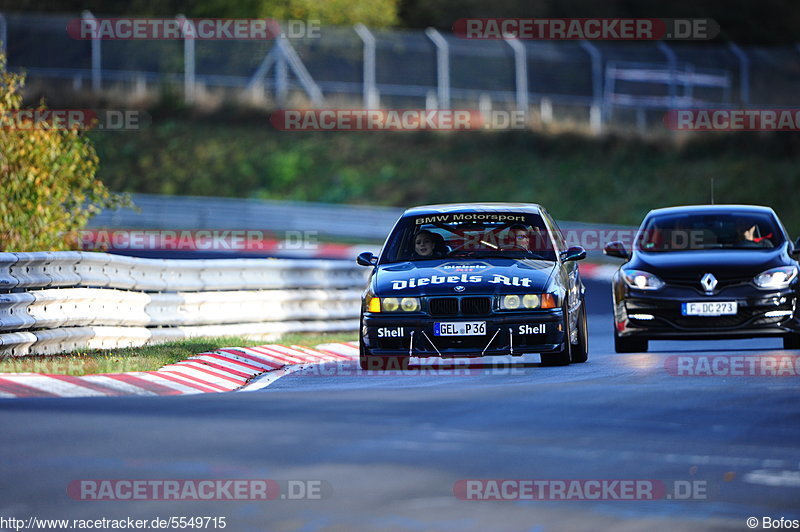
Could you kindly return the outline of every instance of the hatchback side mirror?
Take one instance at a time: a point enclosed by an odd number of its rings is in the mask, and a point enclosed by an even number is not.
[[[800,260],[800,237],[798,237],[794,244],[794,248],[792,252],[790,252],[790,256],[796,260]]]
[[[614,241],[606,244],[604,248],[603,253],[608,256],[626,259],[630,257],[630,253],[626,250],[623,243],[619,241]]]
[[[583,247],[579,246],[574,246],[569,248],[561,254],[563,261],[575,261],[582,260],[586,258],[586,251]]]
[[[359,254],[356,260],[357,264],[363,266],[373,266],[377,264],[378,259],[373,253],[369,252],[364,252]]]

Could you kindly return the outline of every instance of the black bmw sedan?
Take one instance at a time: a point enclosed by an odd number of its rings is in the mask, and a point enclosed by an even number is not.
[[[394,226],[378,257],[366,252],[359,255],[357,263],[373,268],[362,302],[360,329],[360,362],[363,369],[404,368],[410,357],[471,357],[541,353],[542,365],[560,365],[586,361],[588,355],[584,290],[576,262],[587,255],[582,247],[567,248],[562,234],[549,214],[540,205],[491,203],[422,206],[407,210]]]
[[[604,250],[606,255],[628,259],[613,276],[614,332],[616,352],[646,352],[650,339],[715,339],[765,337],[782,337],[786,349],[800,349],[800,312],[797,308],[799,285],[797,260],[800,256],[800,239],[793,244],[775,212],[767,207],[737,205],[706,205],[656,209],[648,213],[638,230],[631,253],[619,242],[608,243]]]

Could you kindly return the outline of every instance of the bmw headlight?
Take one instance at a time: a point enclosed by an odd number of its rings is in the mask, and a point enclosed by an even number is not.
[[[388,298],[381,298],[381,305],[382,311],[387,312],[397,312],[400,307],[400,300],[397,298],[392,297]]]
[[[798,270],[796,266],[784,266],[767,270],[761,273],[754,278],[754,282],[757,287],[767,289],[780,289],[787,288],[798,275]]]
[[[518,309],[521,305],[521,300],[520,296],[516,295],[506,295],[501,298],[500,304],[500,308],[506,310],[514,310]]]
[[[420,298],[405,297],[401,298],[391,297],[385,298],[371,297],[368,301],[367,309],[371,312],[385,312],[389,313],[404,312],[417,312],[421,309]]]
[[[500,310],[522,310],[545,309],[557,308],[557,295],[548,293],[546,294],[512,294],[501,296],[499,302],[499,306]]]
[[[628,269],[622,271],[622,275],[625,282],[629,287],[642,290],[657,290],[663,287],[665,283],[657,276],[651,273],[638,270]]]
[[[405,312],[415,312],[420,310],[420,305],[419,298],[413,298],[407,297],[401,299],[400,304],[400,308]]]

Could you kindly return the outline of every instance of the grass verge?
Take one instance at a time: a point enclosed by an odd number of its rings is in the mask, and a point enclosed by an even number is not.
[[[31,356],[8,358],[0,360],[0,373],[36,373],[81,376],[80,375],[155,370],[167,364],[174,363],[199,353],[225,347],[240,346],[244,347],[274,343],[284,345],[297,345],[314,346],[321,343],[353,341],[357,339],[355,333],[338,333],[334,334],[289,334],[274,342],[248,340],[240,337],[194,338],[161,344],[111,350],[100,349],[90,350],[79,350],[63,355]]]

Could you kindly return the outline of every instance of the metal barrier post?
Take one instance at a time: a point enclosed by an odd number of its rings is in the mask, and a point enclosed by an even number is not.
[[[437,50],[437,79],[438,101],[438,109],[450,109],[450,87],[449,64],[449,46],[443,36],[435,28],[428,28],[424,31],[434,44]]]

